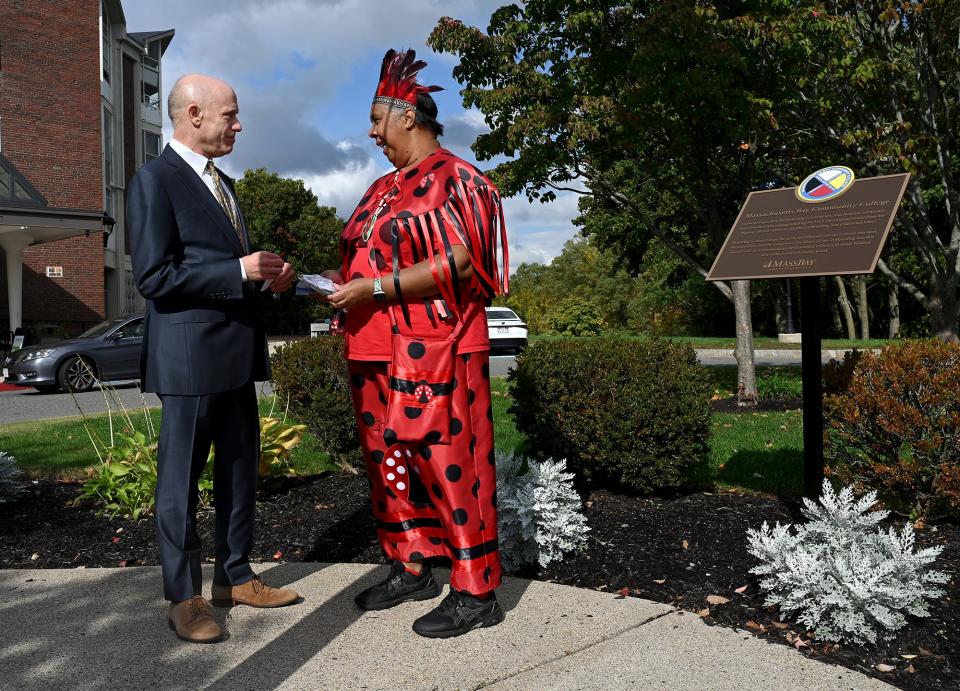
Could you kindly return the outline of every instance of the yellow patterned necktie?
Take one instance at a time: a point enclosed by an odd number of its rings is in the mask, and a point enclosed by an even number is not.
[[[235,231],[242,247],[246,248],[238,216],[236,211],[228,196],[217,170],[212,160],[208,160],[206,167],[206,171],[212,178],[215,196],[218,202],[223,209]]]

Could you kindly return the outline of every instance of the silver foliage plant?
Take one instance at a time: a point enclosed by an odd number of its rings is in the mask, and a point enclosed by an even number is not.
[[[928,568],[944,548],[940,546],[914,551],[914,530],[908,522],[900,532],[891,527],[884,531],[876,525],[887,517],[889,511],[870,511],[878,495],[871,491],[857,501],[850,486],[836,493],[825,480],[819,504],[806,499],[803,513],[808,522],[797,526],[778,524],[771,529],[765,522],[760,530],[748,530],[749,552],[762,562],[750,572],[764,576],[760,587],[767,592],[766,605],[778,605],[783,613],[799,612],[798,621],[814,631],[819,639],[862,644],[891,639],[906,623],[906,615],[930,616],[926,599],[943,596],[944,591],[936,585],[947,583],[948,575]]]
[[[20,496],[24,491],[24,484],[20,476],[21,474],[15,458],[6,452],[0,451],[0,503],[13,500]]]
[[[520,474],[524,464],[524,458],[513,454],[497,451],[498,528],[501,557],[505,570],[515,570],[527,564],[537,563],[541,568],[562,558],[564,554],[580,549],[584,546],[589,528],[582,513],[580,497],[572,486],[573,474],[566,472],[565,459],[555,462],[550,458],[541,463],[526,459],[527,472]]]

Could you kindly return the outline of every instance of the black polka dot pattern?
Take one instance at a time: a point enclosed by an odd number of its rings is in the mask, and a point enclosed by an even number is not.
[[[413,551],[409,556],[409,561],[422,561],[424,558],[422,553],[418,551]]]
[[[452,436],[458,435],[462,432],[463,428],[463,424],[459,419],[454,417],[455,418],[451,418],[450,425],[450,432]]]
[[[381,464],[384,456],[384,452],[380,450],[373,450],[370,455],[372,462],[376,464]]]
[[[415,359],[420,359],[425,355],[426,351],[424,344],[416,341],[414,341],[409,344],[407,349],[410,356]]]
[[[392,429],[388,428],[384,431],[383,438],[387,446],[391,446],[398,441],[398,436],[396,431]]]
[[[444,494],[439,484],[434,483],[431,488],[435,496],[439,500],[443,500]]]
[[[434,430],[426,434],[424,438],[428,443],[435,443],[439,442],[442,438],[442,432]]]
[[[422,458],[428,461],[432,458],[432,453],[431,449],[427,446],[423,446],[419,448],[419,453]]]
[[[478,497],[478,493],[480,486],[480,480],[478,477],[474,482],[473,486],[471,488],[471,493],[472,493],[474,497]]]
[[[370,427],[375,424],[375,418],[373,414],[368,411],[364,411],[361,416],[362,421],[366,426]]]
[[[495,466],[496,464],[496,460],[495,451],[491,450],[488,455],[488,461],[490,465]]]
[[[365,221],[370,215],[370,210],[364,210],[355,218],[355,222],[359,223]]]
[[[457,508],[452,513],[452,519],[454,523],[459,526],[463,526],[468,522],[469,518],[468,512],[462,508]]]
[[[351,378],[352,385],[356,388],[362,388],[366,381],[365,377],[360,373],[354,373]]]
[[[407,181],[408,180],[416,176],[419,172],[419,168],[415,167],[406,173],[404,177]]]
[[[468,389],[467,397],[468,405],[472,405],[473,404],[476,397],[476,394],[474,390],[470,389],[469,391]]]
[[[471,456],[473,456],[475,452],[477,440],[476,436],[474,435],[471,439],[470,443],[469,452]]]
[[[428,538],[430,543],[434,545],[441,545],[444,541],[440,538],[435,537],[432,537]]]
[[[407,418],[411,419],[417,419],[423,413],[423,409],[416,407],[406,406],[408,407],[404,407],[404,413]]]
[[[462,476],[462,468],[456,464],[452,464],[445,469],[445,476],[449,482],[456,482],[460,480]]]
[[[489,566],[488,566],[484,569],[483,574],[483,578],[485,583],[489,583],[492,571],[491,567]]]

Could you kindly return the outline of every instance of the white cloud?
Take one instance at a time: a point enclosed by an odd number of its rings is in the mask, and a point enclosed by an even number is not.
[[[348,216],[368,186],[390,166],[365,136],[367,125],[366,110],[375,85],[380,57],[388,47],[412,47],[429,62],[422,81],[447,87],[437,95],[441,120],[448,128],[442,144],[472,162],[470,147],[477,134],[488,131],[480,112],[463,110],[451,69],[456,62],[455,56],[434,54],[423,43],[441,15],[453,16],[485,28],[493,11],[505,3],[501,0],[426,0],[398,5],[394,0],[278,0],[266,3],[256,0],[167,0],[155,2],[128,0],[123,4],[129,31],[174,29],[176,33],[163,59],[163,87],[168,90],[177,76],[191,71],[221,76],[236,87],[244,127],[234,153],[222,162],[227,173],[240,177],[246,168],[265,167],[287,177],[301,177],[325,205],[335,206],[340,217]],[[523,195],[506,201],[505,210],[511,245],[511,263],[514,268],[524,261],[549,262],[577,230],[570,221],[577,215],[576,196],[565,192],[552,204],[528,203]],[[173,135],[168,125],[164,137]]]

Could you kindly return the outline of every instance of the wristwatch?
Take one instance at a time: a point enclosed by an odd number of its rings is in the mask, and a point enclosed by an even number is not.
[[[387,303],[387,297],[382,287],[382,279],[378,277],[373,279],[373,298],[378,304],[383,305]]]

